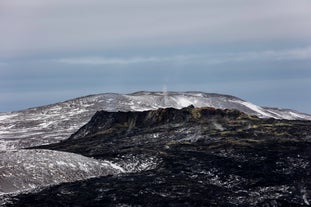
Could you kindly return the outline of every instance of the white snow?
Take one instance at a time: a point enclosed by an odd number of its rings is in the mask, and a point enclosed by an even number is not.
[[[51,125],[53,122],[44,122],[38,125],[40,126],[38,127],[45,128]]]
[[[225,129],[222,125],[216,122],[213,122],[212,124],[215,128],[216,129],[222,131],[226,130]]]
[[[189,105],[193,105],[195,104],[186,97],[184,97],[180,96],[182,97],[177,97],[176,100],[178,107],[179,108],[188,107]]]
[[[238,103],[245,106],[261,115],[261,116],[266,117],[272,117],[271,115],[265,112],[263,108],[260,107],[249,102],[242,101],[238,100],[232,100],[232,102]]]
[[[124,172],[123,168],[113,163],[106,161],[97,160],[79,155],[78,154],[55,151],[47,150],[16,150],[12,151],[0,152],[1,159],[0,162],[1,169],[0,174],[0,193],[11,193],[20,190],[26,190],[40,186],[44,186],[66,182],[73,182],[73,181],[112,174],[112,175]]]
[[[274,111],[267,109],[266,110],[267,112],[273,114],[274,114],[275,117],[279,117],[280,115],[281,114],[277,113]],[[284,117],[284,114],[281,115]]]
[[[310,203],[307,198],[308,196],[307,195],[307,191],[305,187],[301,189],[301,193],[304,194],[302,196],[303,200],[306,205],[310,206]]]
[[[304,119],[305,117],[296,113],[292,112],[289,112],[290,115],[295,118]]]
[[[17,114],[11,114],[3,113],[5,114],[0,113],[0,121],[7,120],[9,120],[17,116],[19,115]]]
[[[104,161],[103,165],[104,164],[106,164],[113,168],[118,170],[123,173],[126,171],[121,167],[113,163],[108,161]]]

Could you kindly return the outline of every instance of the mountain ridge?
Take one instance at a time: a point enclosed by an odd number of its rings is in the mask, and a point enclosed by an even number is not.
[[[98,110],[115,111],[140,111],[171,107],[180,109],[187,106],[192,105],[196,107],[213,107],[221,109],[236,109],[248,114],[258,116],[262,118],[275,118],[311,120],[311,115],[300,113],[290,110],[260,107],[236,97],[232,96],[213,93],[193,92],[153,92],[141,91],[128,94],[106,93],[81,97],[58,103],[15,112],[5,113],[0,113],[0,150],[13,149],[19,149],[33,146],[58,142],[67,138],[87,122]]]

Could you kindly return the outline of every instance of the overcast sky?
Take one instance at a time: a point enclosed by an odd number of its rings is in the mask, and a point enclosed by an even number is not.
[[[67,100],[75,97],[97,93],[111,92],[128,93],[140,90],[160,91],[164,88],[174,91],[194,91],[213,92],[234,95],[259,105],[296,109],[311,114],[311,0],[305,0],[147,0],[29,0],[25,1],[15,0],[0,0],[0,112],[11,111]]]

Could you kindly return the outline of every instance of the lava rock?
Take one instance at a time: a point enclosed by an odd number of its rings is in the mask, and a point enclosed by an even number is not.
[[[111,161],[129,171],[121,176],[106,176],[48,187],[42,191],[14,196],[8,206],[309,206],[311,199],[311,164],[311,121],[263,119],[234,110],[223,110],[212,108],[200,108],[189,107],[178,110],[171,108],[140,112],[114,112],[98,111],[89,122],[68,139],[59,143],[38,147],[39,148],[77,153],[82,155]]]

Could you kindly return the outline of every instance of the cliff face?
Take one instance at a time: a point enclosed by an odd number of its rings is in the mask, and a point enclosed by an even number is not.
[[[139,112],[112,112],[98,111],[89,122],[68,139],[56,144],[38,147],[53,150],[57,150],[76,153],[95,158],[111,161],[119,165],[127,172],[121,176],[107,177],[102,177],[51,187],[37,193],[20,195],[15,197],[12,206],[59,206],[64,204],[82,206],[130,205],[147,206],[153,205],[188,206],[305,206],[311,203],[311,149],[311,122],[305,121],[262,119],[242,113],[236,110],[223,110],[211,108],[200,108],[188,107],[179,110],[171,108]]]

